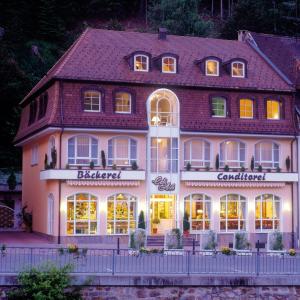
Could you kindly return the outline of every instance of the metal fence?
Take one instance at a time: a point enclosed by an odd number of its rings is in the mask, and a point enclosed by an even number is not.
[[[72,265],[74,273],[107,274],[113,275],[118,274],[137,274],[142,275],[161,274],[180,274],[184,275],[199,274],[234,274],[239,275],[296,274],[300,274],[300,254],[293,256],[281,253],[255,252],[236,253],[235,255],[225,255],[220,252],[196,251],[165,251],[161,253],[150,254],[133,252],[129,250],[121,249],[79,249],[73,253],[69,253],[68,249],[48,248],[29,248],[9,247],[0,252],[0,273],[16,273],[49,263],[62,267],[68,264]]]

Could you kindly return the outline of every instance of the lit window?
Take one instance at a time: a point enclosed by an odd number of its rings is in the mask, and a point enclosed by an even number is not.
[[[68,140],[68,164],[73,165],[89,165],[91,161],[92,162],[96,165],[98,165],[98,140],[95,138],[88,136],[84,135],[80,135],[80,136],[73,137]]]
[[[255,167],[257,167],[261,165],[263,168],[275,168],[279,167],[279,145],[275,143],[268,141],[263,141],[265,142],[260,142],[255,145]]]
[[[238,168],[244,166],[245,166],[245,159],[246,153],[245,155],[246,150],[245,143],[237,141],[232,141],[228,140],[230,141],[225,141],[220,144],[220,165],[221,167],[225,167],[226,165],[233,168]]]
[[[32,148],[31,153],[31,165],[34,166],[32,165],[37,165],[38,163],[38,158],[39,160],[38,153],[38,145],[34,145]]]
[[[211,198],[208,196],[204,194],[192,194],[184,198],[185,202],[184,201],[185,212],[188,214],[191,227],[191,231],[199,231],[208,230],[210,229],[211,219]]]
[[[136,229],[136,206],[137,198],[128,194],[119,193],[109,197],[107,201],[107,234],[128,234],[132,230]]]
[[[151,138],[151,172],[158,172],[177,173],[178,167],[178,138]]]
[[[126,137],[117,137],[110,139],[108,142],[108,165],[111,166],[115,164],[115,165],[120,166],[130,166],[132,163],[137,161],[137,142],[133,139]]]
[[[240,118],[251,119],[253,118],[253,100],[249,99],[240,99]]]
[[[162,62],[162,72],[165,73],[176,73],[176,59],[172,57],[163,57]]]
[[[207,142],[203,140],[199,139],[193,139],[195,140],[191,140],[184,143],[184,164],[186,167],[187,163],[190,163],[192,167],[203,167],[210,166],[210,144]]]
[[[223,196],[220,200],[220,231],[233,231],[246,230],[246,214],[247,216],[246,207],[246,198],[240,195],[236,194],[230,194]]]
[[[129,93],[123,92],[119,92],[115,94],[115,112],[118,113],[131,113],[131,94]]]
[[[212,99],[212,116],[215,117],[226,117],[226,99],[221,97],[215,97],[213,98]]]
[[[67,235],[93,235],[97,233],[97,197],[87,193],[78,193],[67,198]]]
[[[208,76],[219,76],[219,62],[216,60],[206,60],[205,65],[205,71],[206,69],[205,74]]]
[[[134,71],[136,71],[147,72],[149,69],[149,57],[145,55],[135,55],[134,58]]]
[[[231,76],[234,77],[244,78],[245,76],[245,64],[241,62],[232,62],[231,65]]]
[[[277,120],[280,119],[281,112],[280,109],[280,102],[276,100],[267,100],[267,119],[273,119]]]
[[[84,93],[84,111],[91,112],[100,112],[101,110],[101,96],[100,92],[96,91],[87,91],[85,92]]]
[[[30,103],[29,110],[29,120],[28,125],[30,125],[35,122],[36,117],[37,113],[37,101],[36,99],[34,100]]]
[[[271,194],[264,194],[257,197],[256,197],[255,201],[256,205],[255,220],[255,226],[256,230],[279,230],[280,228],[280,198]]]
[[[48,93],[46,93],[42,95],[39,99],[39,110],[38,119],[39,119],[43,118],[46,114],[48,101]]]

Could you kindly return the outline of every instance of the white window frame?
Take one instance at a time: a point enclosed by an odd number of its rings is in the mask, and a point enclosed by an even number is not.
[[[240,115],[240,119],[253,119],[254,117],[254,103],[253,99],[245,98],[240,98],[239,100],[239,104],[240,112],[239,110]],[[250,117],[242,117],[241,114],[241,101],[243,100],[247,100],[251,101],[252,104],[251,108],[253,109],[251,110],[252,116]]]
[[[247,198],[244,196],[239,194],[233,193],[228,193],[230,194],[223,195],[220,199],[219,206],[220,204],[219,221],[219,231],[222,232],[231,232],[242,231],[246,231],[248,226],[247,227],[248,218],[247,220],[248,214],[248,205]],[[236,219],[229,219],[228,216],[228,202],[233,202],[232,200],[228,200],[228,196],[230,196],[231,195],[237,195],[239,199],[235,200],[238,204],[238,218]],[[236,229],[228,229],[228,222],[231,221],[237,221],[238,223],[238,228]],[[225,217],[223,220],[221,217],[221,202],[225,202]],[[240,218],[241,203],[245,203],[245,213],[244,218]],[[225,230],[221,228],[221,222],[225,222]],[[244,223],[244,228],[241,228],[241,224],[242,220]],[[221,199],[225,197],[225,200]],[[243,198],[245,199],[240,199]]]
[[[135,222],[135,229],[137,226],[137,215],[138,209],[137,211],[137,206],[139,202],[138,197],[126,192],[124,193],[116,193],[107,197],[106,206],[106,210],[108,213],[108,203],[113,201],[109,199],[113,197],[114,209],[114,218],[110,221],[107,216],[106,221],[106,234],[111,236],[114,235],[129,235],[131,229],[130,228],[130,222]],[[117,198],[118,194],[122,194],[126,196],[127,200],[128,216],[126,220],[116,220],[116,203],[119,201],[115,198]],[[116,223],[118,223],[119,222],[127,222],[127,233],[116,233]],[[130,218],[130,205],[131,203],[135,203],[135,207],[134,218],[132,221]],[[113,233],[108,233],[107,227],[109,222],[113,222]],[[134,198],[134,200],[131,199]]]
[[[232,61],[231,64],[231,76],[234,78],[245,78],[245,63],[241,61]],[[237,75],[234,75],[233,72],[233,65],[236,64],[241,64],[243,67],[243,74],[241,76]]]
[[[84,90],[83,97],[83,108],[85,112],[101,112],[101,106],[102,96],[100,91],[96,90],[86,90],[85,92]],[[99,108],[98,110],[90,109],[85,109],[85,100],[86,98],[85,94],[87,93],[98,93],[98,102]],[[92,102],[92,98],[91,97],[91,102],[90,106],[92,107],[93,106]]]
[[[190,209],[188,213],[189,214],[190,230],[192,233],[196,233],[203,232],[210,230],[212,226],[212,198],[206,194],[202,193],[193,193],[184,197],[184,212],[186,212],[186,204],[188,201],[190,205]],[[194,202],[202,202],[203,206],[203,210],[204,210],[202,214],[203,217],[200,219],[192,219],[192,203]],[[192,227],[192,222],[195,221],[202,221],[202,229],[198,230],[193,230]],[[205,218],[205,212],[206,204],[209,204],[210,207],[209,214],[208,218]],[[202,195],[203,199],[201,200],[197,200],[193,199],[194,194],[195,195]],[[205,222],[209,222],[209,228],[205,230]]]
[[[268,194],[264,193],[266,194],[262,194],[255,197],[255,225],[254,223],[255,228],[255,232],[272,232],[278,230],[280,230],[282,223],[281,217],[282,215],[282,202],[280,197],[276,195],[272,194]],[[266,195],[271,195],[272,197],[272,202],[273,208],[272,206],[273,211],[273,215],[272,219],[263,219],[262,216],[262,203],[266,201],[263,200],[263,196]],[[272,221],[273,227],[272,225],[272,229],[266,229],[262,228],[263,221]],[[257,202],[260,202],[260,217],[258,220],[256,217],[256,206]],[[276,208],[275,202],[276,203],[277,201],[279,204],[279,216],[276,218],[274,218],[274,211]],[[260,227],[258,230],[256,227],[256,221],[260,221]],[[277,229],[275,229],[275,221],[279,221],[279,225]]]
[[[175,74],[177,71],[177,62],[176,58],[169,56],[166,56],[162,57],[162,64],[161,69],[162,67],[162,73],[168,73]],[[173,60],[174,67],[174,71],[164,71],[163,67],[165,63],[164,62],[165,59],[169,59]]]
[[[116,92],[115,95],[115,113],[122,114],[131,114],[132,112],[132,96],[129,92],[123,91],[125,92],[121,91],[120,92]],[[116,96],[119,94],[128,94],[130,98],[129,97],[130,102],[129,105],[129,109],[128,113],[127,111],[118,111],[117,108],[117,101],[118,97]],[[123,105],[122,105],[123,107],[125,106]]]
[[[141,54],[137,54],[135,55],[134,56],[134,71],[139,72],[148,72],[149,70],[149,57],[147,55]],[[138,57],[142,57],[146,58],[146,66],[147,66],[145,70],[143,69],[137,69],[136,66],[136,60]]]
[[[66,199],[67,206],[66,221],[66,235],[69,236],[96,236],[99,230],[99,223],[100,225],[99,218],[99,214],[98,210],[99,200],[97,196],[91,193],[85,192],[78,192],[68,196]],[[89,206],[88,210],[89,218],[86,220],[77,220],[76,217],[76,205],[77,201],[80,202],[88,202]],[[76,233],[76,225],[77,221],[79,223],[88,223],[88,233]],[[90,216],[90,204],[95,202],[96,204],[96,219],[91,221]],[[73,202],[74,213],[73,216],[73,220],[68,220],[68,204],[69,202]],[[68,234],[67,229],[67,224],[69,223],[73,223],[74,225],[74,233],[72,234]],[[88,200],[77,200],[76,196],[79,194],[87,194],[88,196]],[[96,223],[96,231],[95,233],[91,233],[90,228],[91,223]],[[93,197],[97,198],[94,200],[90,199]],[[73,197],[73,200],[69,200],[70,197]]]
[[[259,141],[259,142],[255,144],[254,155],[255,167],[258,167],[259,165],[263,165],[261,166],[266,169],[270,168],[271,169],[277,169],[275,168],[279,167],[280,161],[280,146],[279,144],[272,141]],[[262,160],[262,144],[264,143],[271,143],[272,145],[272,159],[273,160],[269,161]],[[274,156],[275,150],[275,144],[278,148],[278,161],[275,161],[275,154]],[[259,160],[256,156],[256,147],[259,147]],[[273,167],[265,167],[263,164],[265,163],[270,164],[271,162],[272,166]]]
[[[38,165],[39,161],[39,149],[38,144],[36,144],[32,147],[31,152],[31,166],[35,166]]]
[[[216,100],[220,100],[222,99],[224,103],[224,115],[213,115],[212,113],[212,117],[215,118],[226,118],[227,116],[227,102],[226,98],[225,98],[221,96],[220,97],[216,96],[217,97],[212,97],[211,100],[211,108],[213,113],[213,101]]]
[[[228,165],[231,168],[239,168],[246,165],[246,159],[247,155],[246,150],[246,143],[245,143],[241,141],[232,139],[233,140],[226,140],[220,143],[220,147],[219,145],[220,151],[220,167],[224,168],[226,166],[224,165]],[[226,146],[228,142],[233,142],[238,143],[238,158],[235,160],[229,160],[227,159],[228,153],[227,147]],[[245,145],[244,146],[245,155],[245,159],[243,162],[241,159],[241,152],[243,148],[241,148],[241,144]],[[222,160],[221,153],[221,148],[223,144],[225,145],[224,148],[224,156]],[[237,163],[240,165],[238,166],[231,166],[230,163]]]
[[[184,165],[186,166],[187,163],[190,163],[192,167],[198,167],[203,168],[209,166],[210,166],[211,160],[211,144],[207,141],[203,139],[191,139],[186,141],[185,141],[183,146],[184,152]],[[203,154],[201,159],[193,159],[192,154],[192,143],[194,142],[202,142],[202,154]],[[205,152],[206,145],[209,149],[209,159],[205,159],[205,155],[206,151]],[[197,165],[197,166],[192,165],[196,162],[202,164],[201,166]],[[189,152],[187,153],[186,154],[186,149]],[[189,159],[187,158],[188,156],[189,158]]]
[[[78,135],[70,137],[67,141],[68,163],[70,165],[76,166],[77,165],[88,166],[92,160],[93,161],[97,167],[99,164],[99,141],[97,137],[86,135]],[[77,145],[78,147],[78,143],[77,139],[80,137],[85,137],[89,138],[89,156],[87,157],[81,157],[77,155],[78,151]],[[74,163],[70,163],[69,160],[69,159],[73,159],[73,158],[69,156],[69,142],[73,137],[75,142],[74,145]],[[97,142],[97,158],[92,158],[92,139],[95,139]],[[78,160],[84,160],[82,159],[86,159],[89,161],[86,163],[77,163]]]
[[[214,77],[219,76],[219,61],[215,59],[209,59],[205,61],[205,75],[208,76],[212,76]],[[216,62],[217,64],[217,73],[215,74],[209,74],[208,72],[207,65],[208,67],[208,62]]]

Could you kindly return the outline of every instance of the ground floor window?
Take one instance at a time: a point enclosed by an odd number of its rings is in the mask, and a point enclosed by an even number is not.
[[[86,193],[78,193],[73,195],[72,195],[67,198],[67,234],[72,235],[77,235],[83,234],[81,235],[97,234],[97,198],[93,195]]]
[[[256,197],[255,201],[256,205],[256,215],[255,226],[256,230],[274,230],[279,229],[280,225],[280,198],[277,196],[270,194],[264,194],[257,197]]]
[[[240,195],[236,194],[230,194],[223,196],[220,200],[220,231],[242,230],[246,230],[246,198]]]
[[[136,229],[136,208],[137,198],[131,195],[127,194],[120,193],[109,197],[107,203],[107,234],[129,234],[130,229]]]
[[[205,230],[209,230],[210,229],[211,217],[211,198],[208,196],[204,194],[191,194],[184,198],[184,200],[185,212],[188,214],[190,222],[190,229],[193,231]]]

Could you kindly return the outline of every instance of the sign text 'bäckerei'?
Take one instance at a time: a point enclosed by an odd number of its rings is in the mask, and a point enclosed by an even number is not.
[[[111,179],[112,180],[120,180],[121,178],[121,171],[117,172],[111,171],[102,171],[94,170],[96,171],[86,170],[79,170],[77,173],[77,179],[84,179],[107,180]]]

